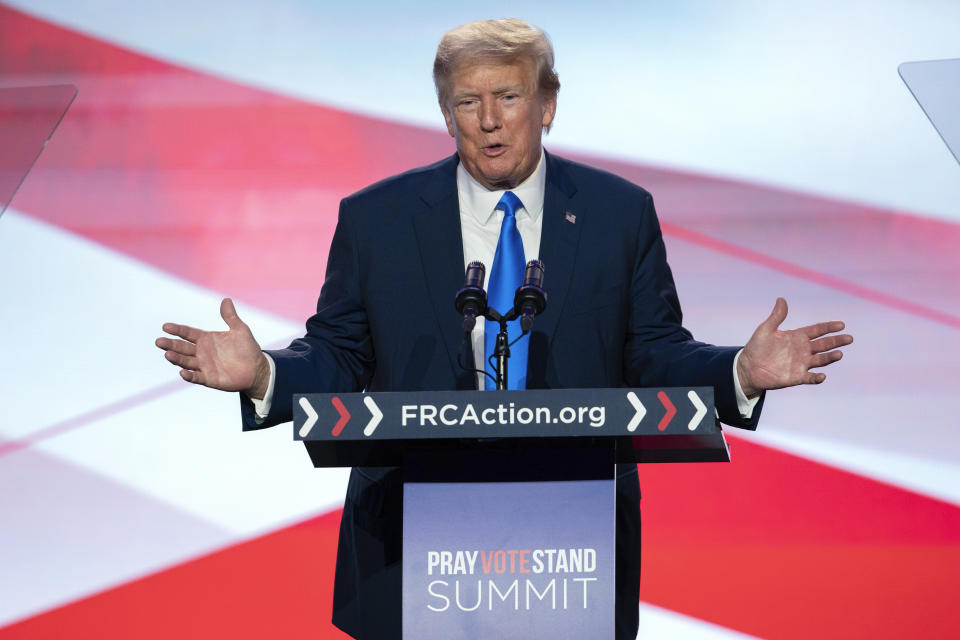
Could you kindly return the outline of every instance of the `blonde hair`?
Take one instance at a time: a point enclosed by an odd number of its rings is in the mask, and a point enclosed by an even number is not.
[[[437,50],[433,70],[433,75],[440,107],[445,107],[451,91],[451,77],[461,64],[479,61],[500,61],[508,63],[523,58],[533,61],[538,91],[546,98],[556,98],[560,84],[554,65],[554,52],[547,34],[536,26],[516,18],[500,19],[470,22],[448,31],[442,38]]]

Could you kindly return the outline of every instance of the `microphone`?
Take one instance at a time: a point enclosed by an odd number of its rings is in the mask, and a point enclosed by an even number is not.
[[[521,327],[524,334],[528,333],[532,328],[535,315],[542,313],[546,306],[546,294],[543,289],[544,269],[543,263],[539,260],[532,260],[527,263],[522,284],[515,293],[514,308],[519,310]]]
[[[483,288],[485,276],[485,267],[483,263],[478,261],[473,261],[467,266],[464,285],[457,293],[455,300],[455,307],[458,313],[463,314],[463,329],[466,334],[471,333],[476,323],[476,317],[484,315],[487,310],[487,295]]]

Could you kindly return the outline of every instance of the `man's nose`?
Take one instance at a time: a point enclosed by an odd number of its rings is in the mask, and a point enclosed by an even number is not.
[[[480,124],[483,131],[490,132],[500,128],[501,124],[501,115],[496,102],[481,105]]]

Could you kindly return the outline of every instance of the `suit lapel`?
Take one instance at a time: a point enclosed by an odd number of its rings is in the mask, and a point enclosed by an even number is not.
[[[586,208],[576,199],[576,188],[565,172],[561,162],[546,153],[547,169],[540,250],[539,254],[544,266],[544,288],[547,294],[547,306],[543,314],[537,317],[531,339],[528,372],[528,387],[535,388],[545,386],[546,364],[561,313],[567,303],[567,298],[575,268],[580,235],[586,216]]]
[[[475,377],[459,368],[457,359],[463,336],[454,308],[454,299],[463,282],[464,266],[463,247],[456,179],[457,156],[455,155],[441,163],[427,181],[420,195],[428,208],[420,215],[414,216],[413,221],[422,265],[433,312],[457,381],[457,388],[475,388]],[[468,346],[465,362],[469,367],[472,360]]]

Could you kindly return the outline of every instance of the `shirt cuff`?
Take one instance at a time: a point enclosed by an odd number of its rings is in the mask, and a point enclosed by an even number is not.
[[[748,420],[752,418],[753,411],[760,399],[759,395],[752,399],[748,399],[741,386],[737,372],[737,367],[739,359],[744,349],[742,349],[736,354],[733,365],[733,377],[738,409],[740,414],[741,418]]]
[[[272,357],[264,353],[267,359],[270,371],[269,383],[262,400],[253,398],[249,398],[253,404],[255,412],[256,421],[258,424],[264,421],[269,414],[271,408],[276,376],[276,368]]]

